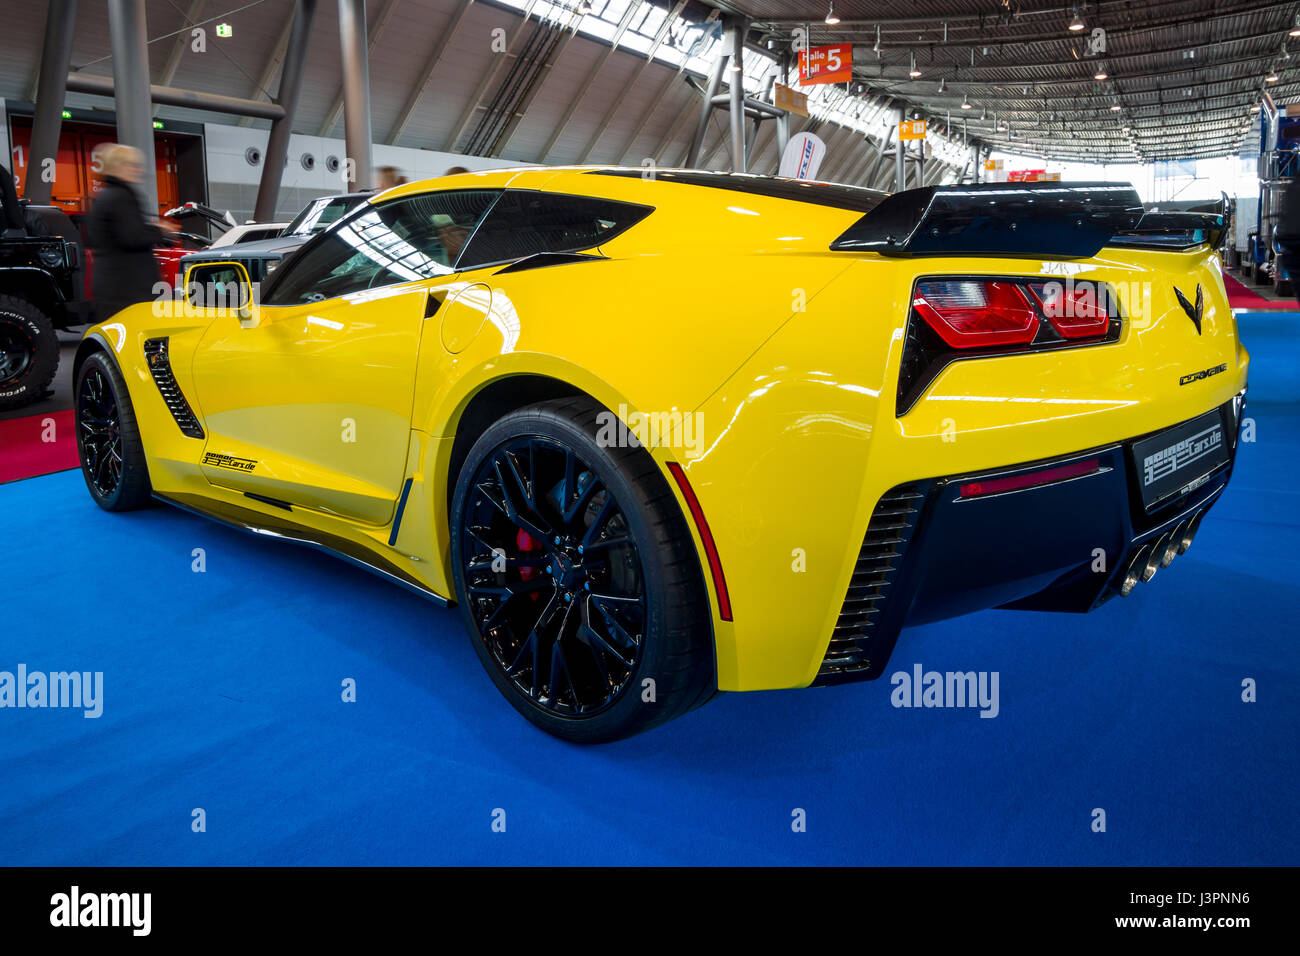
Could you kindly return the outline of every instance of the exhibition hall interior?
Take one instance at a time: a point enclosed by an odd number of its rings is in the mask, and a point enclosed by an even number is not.
[[[828,865],[1002,867],[1286,867],[1298,862],[1300,497],[1300,3],[1251,0],[172,0],[0,0],[0,515],[7,545],[0,552],[0,864],[23,867]]]

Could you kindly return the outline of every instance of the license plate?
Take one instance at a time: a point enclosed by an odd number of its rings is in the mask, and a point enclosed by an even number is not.
[[[1149,511],[1162,502],[1194,489],[1229,461],[1228,440],[1220,411],[1216,410],[1135,443],[1132,448],[1144,508]]]

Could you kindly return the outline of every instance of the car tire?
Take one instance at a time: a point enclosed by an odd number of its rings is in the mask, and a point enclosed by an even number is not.
[[[106,353],[96,352],[88,356],[78,371],[74,387],[74,411],[78,450],[83,476],[91,496],[102,509],[112,512],[135,510],[150,505],[152,492],[145,455],[129,393],[120,372]]]
[[[60,359],[60,346],[51,319],[28,301],[10,295],[0,295],[0,410],[22,407],[42,397],[53,378]]]
[[[577,743],[601,743],[632,736],[690,711],[715,695],[716,681],[709,600],[690,530],[667,481],[650,455],[632,442],[597,442],[605,410],[585,397],[547,401],[511,412],[490,426],[475,442],[459,472],[453,495],[451,521],[453,576],[462,614],[479,658],[497,688],[522,715],[552,735]]]

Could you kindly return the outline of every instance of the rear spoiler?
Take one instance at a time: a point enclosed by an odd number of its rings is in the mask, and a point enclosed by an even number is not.
[[[1111,240],[1111,245],[1160,249],[1188,249],[1207,242],[1211,248],[1218,248],[1230,228],[1231,220],[1231,203],[1225,192],[1220,194],[1222,199],[1193,210],[1160,212],[1156,209],[1145,213],[1135,229],[1117,233]]]
[[[1036,182],[938,186],[895,192],[852,225],[831,244],[831,250],[875,252],[886,256],[1015,256],[1039,258],[1090,258],[1109,244],[1165,249],[1190,248],[1206,241],[1215,247],[1228,227],[1227,200],[1225,195],[1219,212],[1146,213],[1136,190],[1128,184],[1094,182],[1076,183]]]

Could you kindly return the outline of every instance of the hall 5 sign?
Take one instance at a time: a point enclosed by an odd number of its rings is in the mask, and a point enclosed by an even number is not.
[[[848,82],[852,77],[852,43],[810,47],[799,52],[799,82],[804,85],[809,85]]]

